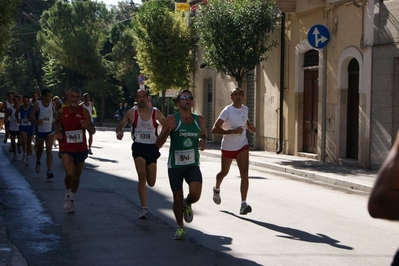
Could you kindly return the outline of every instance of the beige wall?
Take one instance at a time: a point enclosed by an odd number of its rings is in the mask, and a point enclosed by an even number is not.
[[[360,53],[359,65],[362,70],[364,60],[360,46],[362,38],[363,13],[362,8],[358,8],[351,4],[339,4],[289,15],[287,26],[288,53],[287,58],[289,75],[288,88],[285,99],[290,105],[296,107],[290,109],[287,120],[289,130],[286,135],[289,144],[287,153],[296,154],[302,150],[302,116],[303,108],[302,104],[303,98],[303,54],[311,48],[307,40],[307,30],[315,24],[321,24],[327,27],[331,33],[329,43],[324,49],[319,49],[320,60],[318,68],[319,76],[319,96],[318,159],[324,159],[328,161],[338,162],[342,154],[342,139],[339,132],[346,131],[346,120],[341,118],[346,117],[346,99],[341,95],[346,95],[347,83],[343,84],[340,79],[346,79],[336,73],[341,66],[339,61],[343,53],[349,48],[353,48]],[[347,63],[356,56],[349,53],[341,63],[346,64],[343,73],[347,76]],[[369,95],[360,97],[366,108]],[[326,106],[322,98],[326,92]],[[325,129],[325,147],[323,136],[323,129]],[[370,111],[362,109],[364,114]]]
[[[287,14],[286,25],[286,35],[284,82],[283,128],[284,132],[284,146],[283,153],[296,155],[302,150],[303,96],[303,77],[304,69],[302,65],[305,52],[313,49],[307,41],[307,31],[315,24],[323,24],[330,30],[330,40],[326,48],[319,50],[319,66],[314,67],[319,70],[319,106],[318,149],[317,158],[336,162],[345,157],[346,122],[347,67],[352,58],[356,58],[360,65],[360,90],[359,164],[367,167],[370,154],[370,101],[371,96],[370,82],[366,77],[371,74],[371,49],[362,44],[362,35],[368,38],[366,30],[368,25],[373,7],[367,7],[359,8],[350,3],[343,4],[348,1],[338,1],[331,5],[325,5],[323,1],[297,1],[297,13]],[[275,47],[268,55],[268,60],[261,63],[256,69],[255,73],[256,109],[254,122],[257,128],[255,143],[256,148],[268,151],[275,151],[279,135],[280,73],[280,47]],[[230,103],[229,91],[237,85],[233,79],[210,69],[200,69],[199,67],[195,77],[196,111],[201,114],[203,107],[203,80],[212,77],[214,82],[213,120],[215,121],[223,108]],[[280,31],[276,30],[271,37],[280,43]],[[202,53],[198,52],[198,62],[203,63]],[[323,104],[323,95],[326,91],[326,105]],[[322,137],[325,128],[325,147]],[[242,87],[246,92],[246,79]],[[217,142],[220,138],[214,136]]]

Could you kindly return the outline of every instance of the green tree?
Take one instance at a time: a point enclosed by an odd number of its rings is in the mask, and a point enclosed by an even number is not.
[[[13,17],[13,25],[9,27],[12,32],[7,48],[7,52],[3,57],[0,67],[0,83],[4,90],[15,88],[16,93],[28,94],[33,90],[39,90],[42,86],[42,67],[43,59],[40,53],[40,48],[36,40],[36,34],[40,27],[38,19],[44,10],[48,9],[56,0],[49,0],[45,1],[39,0],[32,0],[28,1],[23,1],[16,7],[16,11]],[[10,3],[16,1],[7,1],[6,5]],[[0,9],[3,8],[3,4],[0,4]],[[4,36],[1,34],[1,38]]]
[[[113,8],[116,21],[112,27],[110,37],[110,43],[112,46],[111,52],[107,57],[112,62],[112,66],[114,73],[113,77],[118,81],[118,83],[122,88],[124,99],[119,101],[128,102],[129,106],[133,106],[134,99],[133,96],[139,87],[137,80],[140,71],[135,58],[136,52],[133,45],[133,41],[131,24],[131,20],[137,11],[137,6],[132,2],[119,2],[117,6]]]
[[[11,26],[13,23],[13,19],[14,15],[17,11],[17,6],[23,1],[21,0],[0,0],[0,15],[1,13],[0,20],[0,59],[4,52],[7,48],[8,43],[9,44],[11,33]]]
[[[139,66],[146,78],[146,86],[148,86],[152,94],[156,94],[162,91],[162,112],[164,112],[165,106],[165,93],[167,89],[178,88],[186,88],[190,85],[191,57],[191,51],[193,50],[192,33],[192,29],[187,26],[187,19],[184,12],[171,12],[167,2],[151,1],[145,1],[139,8],[136,18],[133,22],[133,30],[134,44],[137,53],[136,57]]]
[[[112,17],[104,4],[89,1],[85,2],[73,2],[71,4],[58,1],[54,6],[44,13],[40,21],[42,29],[38,34],[38,39],[42,49],[47,55],[56,60],[64,67],[72,70],[90,79],[98,79],[104,77],[107,72],[107,64],[100,52],[103,47],[108,35],[108,25],[111,21]]]
[[[269,41],[269,35],[276,27],[277,20],[276,3],[267,1],[239,0],[230,1],[214,0],[209,0],[207,4],[201,5],[197,8],[194,24],[198,34],[199,39],[199,43],[204,49],[204,56],[206,64],[216,70],[234,77],[240,88],[244,75],[262,61],[267,59],[266,54],[270,50],[277,45],[276,40]]]
[[[116,85],[110,85],[109,78],[112,73],[112,68],[111,64],[103,52],[105,44],[109,35],[109,26],[113,19],[112,14],[104,4],[92,1],[74,1],[70,3],[58,1],[47,11],[45,11],[40,19],[40,23],[42,27],[37,36],[38,41],[41,46],[41,50],[46,59],[46,64],[45,68],[53,71],[47,74],[47,83],[51,80],[50,74],[53,74],[53,78],[62,86],[60,82],[62,77],[70,83],[63,83],[65,87],[73,82],[72,78],[79,78],[74,82],[84,83],[82,90],[89,92],[93,98],[101,97],[101,110],[105,110],[105,98],[119,89]],[[101,112],[101,116],[100,120],[103,121],[105,112]]]

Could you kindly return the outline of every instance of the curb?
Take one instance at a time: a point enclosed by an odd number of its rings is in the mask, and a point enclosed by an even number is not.
[[[373,187],[372,185],[352,181],[339,178],[327,173],[325,174],[321,174],[315,171],[304,170],[300,170],[288,167],[278,165],[271,163],[260,162],[252,160],[250,156],[249,164],[255,166],[268,169],[275,171],[281,172],[285,174],[289,177],[296,178],[305,178],[321,182],[332,185],[364,192],[370,193]],[[216,154],[205,150],[200,153],[209,157],[220,158],[220,154]],[[115,127],[105,126],[101,126],[97,129],[102,130],[115,130]],[[163,146],[169,148],[169,144],[167,141]]]
[[[285,174],[289,177],[296,178],[305,178],[321,182],[332,185],[350,189],[365,192],[370,193],[373,187],[373,186],[356,182],[346,180],[331,176],[327,174],[321,174],[309,171],[304,170],[300,170],[274,164],[254,161],[250,159],[248,164],[255,166],[268,169],[275,171],[281,172]],[[219,154],[203,151],[200,153],[209,157],[220,158]],[[165,142],[164,147],[170,147]]]

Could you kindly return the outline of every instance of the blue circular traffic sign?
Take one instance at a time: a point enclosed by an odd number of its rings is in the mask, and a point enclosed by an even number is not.
[[[138,77],[138,80],[139,84],[144,84],[145,80],[145,76],[142,74],[141,73]]]
[[[319,49],[324,48],[328,43],[330,38],[330,34],[328,30],[325,26],[318,24],[313,26],[308,30],[307,37],[308,41],[312,47]]]

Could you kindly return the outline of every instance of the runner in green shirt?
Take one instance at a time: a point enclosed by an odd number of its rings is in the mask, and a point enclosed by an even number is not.
[[[204,118],[200,115],[195,114],[191,112],[193,105],[193,98],[192,93],[188,90],[183,90],[177,95],[176,104],[179,109],[177,113],[167,116],[165,124],[156,142],[156,144],[160,149],[170,135],[170,146],[168,164],[168,171],[169,181],[173,194],[173,209],[178,227],[174,239],[179,240],[184,239],[185,230],[184,229],[183,218],[189,224],[193,219],[193,213],[191,205],[200,199],[202,188],[202,175],[199,166],[199,150],[204,150],[206,135]],[[189,187],[189,192],[186,198],[183,199],[184,195],[183,190],[183,180],[185,180]]]

